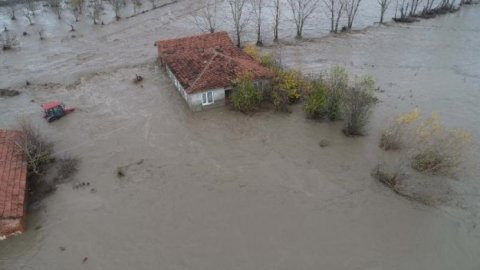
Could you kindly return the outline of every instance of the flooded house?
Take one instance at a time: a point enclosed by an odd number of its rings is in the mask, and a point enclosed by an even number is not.
[[[274,75],[272,70],[263,66],[258,62],[242,50],[236,47],[226,32],[212,33],[167,40],[161,40],[156,42],[158,53],[158,59],[164,69],[173,82],[175,86],[187,103],[191,110],[198,111],[206,109],[225,105],[233,90],[233,83],[235,79],[242,74],[249,73],[253,76],[254,83],[262,89],[270,83]]]
[[[22,135],[20,131],[10,131],[0,130],[0,240],[5,239],[6,237],[22,233],[25,229],[26,213],[25,201],[26,197],[26,190],[27,164],[24,156],[19,148],[15,143],[15,139]]]

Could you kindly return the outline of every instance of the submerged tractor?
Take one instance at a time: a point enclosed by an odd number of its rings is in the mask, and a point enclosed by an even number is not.
[[[64,104],[62,102],[55,100],[56,101],[52,101],[42,104],[42,108],[44,109],[44,117],[49,123],[59,119],[75,110],[74,108],[66,108]]]

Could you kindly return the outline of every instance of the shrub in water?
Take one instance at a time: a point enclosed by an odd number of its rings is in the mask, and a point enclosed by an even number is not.
[[[420,117],[420,113],[418,109],[414,109],[412,112],[403,114],[397,117],[390,127],[384,130],[381,135],[380,142],[379,146],[384,150],[396,150],[401,148],[406,142],[410,136],[412,131],[413,125]]]
[[[469,146],[471,139],[470,134],[462,130],[444,128],[440,122],[437,115],[433,115],[420,123],[416,130],[411,152],[411,164],[413,168],[421,172],[425,172],[437,174],[449,174],[454,173],[454,170],[458,168],[464,158]]]
[[[300,72],[293,70],[276,70],[276,76],[275,80],[277,83],[276,87],[278,87],[286,91],[288,96],[289,102],[293,104],[297,102],[301,99],[305,92],[307,92],[309,84],[308,83],[301,74]]]
[[[400,115],[390,127],[381,134],[380,147],[385,150],[397,149],[401,147],[408,147],[408,156],[411,167],[418,171],[435,174],[454,174],[464,160],[470,147],[471,137],[469,133],[462,130],[445,128],[439,121],[438,115],[432,114],[428,119],[422,119],[419,110],[415,108],[412,112]]]
[[[244,112],[248,112],[257,109],[260,104],[262,100],[262,91],[255,86],[251,74],[245,74],[236,79],[235,85],[232,96],[232,103],[235,108],[240,111]]]
[[[327,93],[326,87],[324,83],[320,81],[312,82],[312,89],[309,95],[306,100],[305,110],[308,116],[314,118],[321,118],[325,115],[327,108],[327,100],[326,91]]]
[[[22,135],[16,142],[16,143],[22,151],[26,158],[29,176],[37,176],[41,175],[44,171],[47,165],[54,160],[53,153],[53,144],[44,138],[37,129],[32,126],[29,122],[24,120],[19,123]]]
[[[344,114],[344,127],[343,131],[345,135],[350,136],[363,135],[365,126],[368,122],[371,113],[371,109],[377,100],[373,95],[374,87],[374,80],[368,76],[356,80],[355,84],[346,91],[344,100],[342,105]]]
[[[289,103],[288,93],[284,89],[277,87],[273,87],[270,91],[268,96],[277,111],[288,112],[289,112],[288,106],[290,102]]]
[[[343,68],[338,66],[334,66],[326,75],[324,80],[327,87],[326,96],[327,94],[327,108],[326,112],[329,119],[333,121],[341,118],[341,111],[342,101],[347,90],[348,86],[348,72]]]

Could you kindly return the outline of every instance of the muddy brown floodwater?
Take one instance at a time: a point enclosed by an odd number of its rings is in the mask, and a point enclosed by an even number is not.
[[[192,114],[168,79],[154,64],[155,52],[152,41],[158,37],[182,35],[194,32],[190,27],[174,26],[133,30],[127,24],[144,22],[142,18],[156,22],[167,19],[150,14],[104,28],[107,34],[101,33],[64,44],[56,40],[49,41],[49,50],[36,55],[34,47],[22,49],[26,56],[16,52],[1,55],[0,87],[20,90],[21,95],[0,99],[0,128],[14,128],[18,117],[27,117],[55,142],[58,155],[77,155],[82,161],[72,183],[63,184],[29,214],[27,233],[0,242],[0,269],[209,269],[472,269],[480,269],[480,231],[479,164],[475,161],[456,179],[437,179],[451,183],[454,197],[443,203],[425,206],[400,197],[371,178],[370,173],[382,154],[377,145],[380,131],[395,114],[417,107],[426,113],[437,111],[447,125],[471,130],[475,144],[480,135],[480,15],[480,6],[471,6],[460,12],[413,24],[375,27],[360,32],[268,48],[278,52],[287,66],[297,68],[306,73],[317,73],[334,64],[344,65],[354,74],[371,74],[385,92],[377,94],[381,101],[374,110],[367,137],[347,138],[341,134],[341,123],[320,123],[306,119],[301,106],[294,106],[291,115],[267,111],[248,116],[223,108]],[[46,124],[41,117],[40,104],[51,99],[60,99],[78,110],[53,124]],[[187,7],[184,1],[171,7],[174,15]],[[144,76],[142,86],[131,83],[136,73]],[[27,87],[21,86],[30,75],[35,83]],[[117,178],[117,167],[124,167],[125,177]],[[90,182],[89,187],[73,188],[77,182]],[[331,142],[327,148],[318,146],[322,138]],[[475,148],[473,160],[479,160],[479,153]],[[105,42],[94,47],[96,38]]]

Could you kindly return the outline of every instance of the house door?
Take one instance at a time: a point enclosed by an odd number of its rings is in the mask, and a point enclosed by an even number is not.
[[[232,93],[232,89],[226,89],[225,92],[225,101],[226,105],[230,104],[231,95]]]

